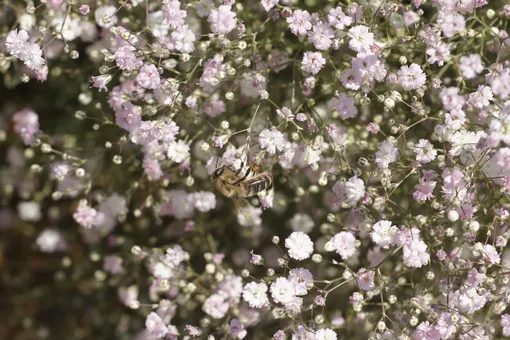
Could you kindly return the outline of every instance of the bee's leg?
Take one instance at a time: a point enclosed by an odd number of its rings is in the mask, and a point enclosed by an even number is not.
[[[260,172],[260,167],[257,161],[255,161],[250,165],[251,171],[254,175],[261,173]]]
[[[244,167],[244,163],[245,162],[241,161],[241,165],[240,167],[235,174],[237,176],[239,175]]]
[[[234,185],[238,184],[246,179],[249,175],[252,170],[250,166],[245,173],[243,177],[232,183]]]

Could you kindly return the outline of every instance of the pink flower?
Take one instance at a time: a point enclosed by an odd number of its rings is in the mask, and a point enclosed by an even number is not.
[[[189,53],[193,52],[195,48],[194,45],[194,41],[196,40],[195,35],[192,30],[188,28],[188,25],[182,25],[178,27],[172,32],[171,36],[174,42],[176,49],[181,52],[185,53]]]
[[[426,80],[426,76],[420,66],[414,63],[409,66],[402,66],[397,74],[399,82],[404,89],[409,91],[411,90],[415,90],[419,88],[425,84]]]
[[[166,326],[164,322],[158,314],[154,312],[152,312],[147,316],[145,325],[149,333],[157,338],[164,338],[169,331],[167,326]]]
[[[34,141],[36,135],[39,131],[39,116],[33,111],[28,109],[24,109],[15,113],[12,117],[14,124],[14,130],[19,136],[23,138],[25,145],[31,145]]]
[[[134,53],[135,49],[133,46],[128,45],[119,48],[114,54],[115,58],[117,64],[121,70],[127,70],[131,71],[140,68],[143,64],[142,60],[138,58]]]
[[[73,216],[74,220],[83,227],[89,229],[101,225],[105,217],[105,215],[90,207],[86,205],[80,205],[77,209]]]
[[[415,191],[413,193],[413,198],[418,201],[422,201],[431,200],[435,197],[433,193],[437,183],[436,181],[428,181],[422,178],[421,177],[418,184],[414,187]]]
[[[503,336],[510,337],[510,314],[505,314],[501,315],[500,325],[501,325],[503,333]]]
[[[332,43],[332,39],[334,38],[334,33],[330,26],[326,23],[320,22],[313,26],[312,32],[309,32],[309,39],[311,43],[313,43],[315,48],[319,50],[325,50],[329,49]]]
[[[134,105],[130,102],[124,102],[119,110],[116,110],[115,114],[116,120],[116,124],[121,127],[130,132],[134,131],[140,125],[141,121],[141,112],[142,110],[140,106]]]
[[[362,289],[366,291],[370,291],[375,289],[376,287],[374,281],[375,272],[371,270],[366,270],[365,268],[361,268],[356,275],[357,277],[357,283],[360,289]]]
[[[414,151],[416,154],[416,160],[423,164],[425,164],[429,163],[436,158],[437,154],[437,150],[434,149],[433,146],[428,140],[424,139],[420,139],[420,141],[414,147]]]
[[[302,35],[302,36],[306,35],[308,31],[312,28],[311,20],[311,16],[308,11],[304,10],[295,10],[290,17],[286,19],[287,22],[292,33],[296,35]]]
[[[354,99],[342,92],[332,99],[332,104],[337,112],[339,113],[341,118],[345,120],[346,119],[352,118],[356,116],[358,112],[356,107],[354,103]]]
[[[349,16],[345,15],[341,7],[337,6],[339,7],[333,8],[328,12],[328,21],[331,26],[337,29],[342,30],[346,27],[351,25],[353,22],[353,18]]]
[[[243,325],[238,319],[234,318],[235,319],[232,319],[228,328],[228,333],[232,335],[233,337],[238,339],[242,339],[247,335],[247,331],[245,329]]]
[[[444,36],[448,38],[452,38],[455,34],[460,33],[465,31],[466,23],[465,19],[462,15],[442,12],[439,19],[441,23],[440,26]]]
[[[271,9],[278,4],[279,0],[261,0],[261,3],[267,13]]]
[[[236,13],[232,11],[230,6],[225,5],[221,5],[218,9],[212,9],[209,14],[208,18],[208,22],[210,22],[212,31],[217,34],[226,34],[230,32],[235,28],[236,24]]]
[[[108,91],[108,88],[105,86],[111,81],[112,77],[112,76],[108,74],[105,75],[95,76],[92,77],[92,83],[93,81],[92,87],[97,88],[98,88],[100,92],[103,90]]]
[[[332,243],[335,250],[342,258],[344,260],[348,259],[355,253],[356,249],[356,240],[353,234],[349,232],[342,231],[334,236],[332,240]]]
[[[477,74],[481,73],[484,69],[484,67],[479,54],[471,54],[467,56],[461,56],[459,60],[460,60],[459,68],[464,78],[471,79],[475,78]]]
[[[155,65],[151,64],[144,64],[141,68],[139,73],[136,79],[138,84],[142,87],[148,89],[155,89],[160,87],[160,76],[158,71]]]
[[[322,69],[326,62],[326,61],[320,52],[305,52],[303,58],[301,66],[301,69],[306,72],[308,72],[315,75],[316,74]]]
[[[482,85],[479,85],[477,91],[470,94],[469,97],[468,102],[475,107],[481,109],[490,105],[490,101],[493,101],[494,99],[491,87]]]
[[[223,318],[226,314],[229,308],[229,304],[224,295],[217,294],[213,294],[204,301],[203,308],[204,312],[212,317],[212,318],[217,319]]]
[[[163,24],[168,25],[175,29],[184,24],[184,20],[187,15],[186,11],[180,9],[181,3],[177,0],[171,0],[166,4],[162,7],[163,13]]]
[[[412,267],[418,268],[424,266],[429,262],[430,256],[427,251],[427,245],[421,240],[414,239],[409,243],[404,245],[403,250],[403,255],[404,261],[407,266]]]
[[[79,10],[82,15],[82,16],[86,16],[90,11],[90,9],[88,5],[85,4],[80,6]]]

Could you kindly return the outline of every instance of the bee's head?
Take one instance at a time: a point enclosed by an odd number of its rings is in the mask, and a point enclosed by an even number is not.
[[[223,165],[215,170],[214,171],[211,175],[211,179],[213,183],[224,173],[225,169],[225,168]]]

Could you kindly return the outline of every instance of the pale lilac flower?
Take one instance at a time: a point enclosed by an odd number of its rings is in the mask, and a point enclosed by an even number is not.
[[[261,3],[265,11],[268,12],[275,6],[278,4],[279,0],[261,0]]]
[[[170,25],[174,29],[176,29],[184,24],[184,20],[187,15],[186,11],[180,9],[181,3],[177,0],[171,0],[162,7],[164,21],[163,19],[163,24]]]
[[[343,260],[350,258],[355,253],[356,249],[356,240],[353,234],[349,232],[342,231],[334,236],[332,240],[332,243],[334,247],[336,252],[341,256]]]
[[[308,31],[312,29],[311,16],[308,11],[304,10],[296,10],[292,12],[292,16],[288,17],[286,20],[292,33],[296,35],[302,35],[302,36],[306,35]]]
[[[394,162],[397,158],[398,154],[398,149],[393,145],[394,144],[387,139],[382,142],[378,144],[378,150],[376,153],[376,162],[379,167],[380,168],[384,169],[388,168],[389,164]]]
[[[121,47],[115,52],[114,57],[115,55],[115,60],[117,64],[121,70],[126,70],[130,71],[135,70],[139,68],[143,65],[143,61],[135,55],[135,48],[129,45]]]
[[[247,302],[250,307],[255,308],[261,308],[265,306],[269,302],[268,300],[267,291],[268,289],[266,284],[262,282],[261,283],[251,282],[244,286],[243,291],[243,299]]]
[[[352,118],[356,116],[358,112],[354,102],[354,99],[342,92],[335,96],[332,100],[332,104],[335,109],[340,115],[341,118],[345,120],[346,119]]]
[[[337,335],[334,330],[327,328],[326,328],[318,330],[315,334],[315,340],[337,340]]]
[[[313,243],[308,235],[302,232],[298,231],[292,233],[285,241],[285,247],[288,248],[288,252],[290,257],[299,261],[309,258],[313,252]]]
[[[213,294],[206,299],[203,305],[204,312],[210,316],[215,319],[219,319],[223,318],[226,314],[229,308],[229,304],[224,295],[217,294]]]
[[[312,31],[308,33],[310,42],[313,43],[315,48],[319,50],[325,50],[329,49],[333,41],[334,33],[330,26],[326,23],[320,22],[312,26]]]
[[[487,244],[483,246],[482,255],[483,259],[489,263],[492,264],[498,264],[502,261],[501,260],[500,256],[496,249],[491,245]]]
[[[280,303],[285,304],[291,302],[296,297],[295,293],[295,289],[293,283],[286,279],[287,278],[279,277],[271,284],[270,288],[271,296],[276,303]]]
[[[155,65],[151,64],[144,64],[141,68],[138,75],[136,79],[138,84],[142,87],[148,89],[155,89],[160,87],[160,76],[158,71]]]
[[[442,338],[441,335],[434,325],[432,325],[427,321],[425,321],[419,324],[417,328],[413,334],[413,339],[434,340],[439,340]]]
[[[228,333],[234,337],[235,338],[239,339],[243,339],[246,337],[247,333],[242,323],[236,318],[232,319],[228,328]]]
[[[446,113],[445,118],[445,123],[448,129],[454,130],[458,130],[463,126],[466,121],[466,117],[464,111],[459,109],[453,109],[448,113]]]
[[[121,104],[120,109],[115,111],[116,123],[119,127],[121,127],[130,132],[135,131],[139,127],[142,120],[141,115],[142,108],[140,106],[134,105],[130,102],[125,102]]]
[[[459,68],[464,78],[469,79],[473,79],[484,70],[484,67],[479,54],[471,54],[467,56],[461,56],[459,60]]]
[[[420,139],[420,140],[414,147],[414,151],[416,154],[416,160],[423,164],[427,164],[429,163],[436,158],[437,154],[437,150],[434,149],[433,146],[428,140],[424,139]]]
[[[510,314],[505,314],[501,315],[500,325],[501,325],[503,333],[503,336],[510,337]]]
[[[305,52],[303,58],[301,65],[301,69],[306,72],[308,72],[315,75],[321,70],[326,63],[325,59],[320,52]]]
[[[411,90],[415,90],[419,88],[425,84],[426,80],[426,75],[418,64],[413,63],[409,66],[402,66],[397,74],[399,83],[404,89],[409,91]]]
[[[97,210],[86,205],[80,205],[77,209],[73,216],[74,220],[83,227],[89,229],[101,225],[105,217],[103,213],[97,211]]]
[[[195,326],[190,325],[186,325],[185,328],[189,335],[193,337],[197,337],[201,335],[202,334],[202,330],[199,328]]]
[[[444,13],[440,19],[441,23],[440,26],[443,33],[446,38],[452,38],[455,34],[459,33],[464,32],[466,27],[466,23],[465,19],[462,15],[458,14],[448,13]]]
[[[86,16],[90,11],[90,9],[88,5],[84,4],[79,7],[79,10],[82,16]]]
[[[172,32],[171,36],[175,45],[175,48],[179,51],[185,53],[190,53],[195,50],[194,41],[196,40],[195,35],[191,29],[189,29],[188,25],[182,25],[178,27]]]
[[[284,340],[285,338],[285,334],[282,330],[278,330],[273,336],[273,340]]]
[[[112,76],[108,74],[104,74],[106,75],[94,76],[92,78],[92,82],[93,82],[92,86],[95,88],[98,88],[100,92],[103,90],[107,92],[108,90],[109,89],[105,86],[112,80]]]
[[[403,256],[405,264],[410,267],[414,267],[418,268],[424,266],[429,262],[430,256],[427,251],[427,245],[423,241],[419,240],[413,240],[409,243],[403,246]]]
[[[313,285],[313,278],[312,273],[308,270],[304,268],[295,268],[290,271],[287,279],[294,284],[295,292],[295,296],[301,296],[306,295],[309,289],[312,289],[307,285]]]
[[[210,192],[203,191],[199,191],[191,194],[192,200],[194,201],[196,209],[202,212],[206,212],[211,210],[215,208],[216,206],[216,199],[214,193]]]
[[[163,338],[167,335],[169,331],[167,327],[164,322],[158,314],[154,312],[152,312],[147,316],[146,320],[145,325],[149,333],[159,339]]]
[[[346,27],[351,25],[353,22],[353,18],[349,16],[345,15],[345,14],[340,6],[333,8],[328,12],[328,21],[331,26],[337,29],[342,30]]]
[[[292,112],[288,107],[282,107],[282,109],[277,109],[276,112],[278,116],[286,120],[287,121],[291,121],[293,120],[295,116]]]
[[[26,53],[25,48],[28,43],[29,39],[29,35],[27,31],[23,30],[18,31],[18,28],[8,33],[5,43],[6,48],[7,52],[8,52],[14,56],[19,59],[24,59]]]
[[[356,281],[360,289],[367,291],[370,291],[375,289],[376,287],[374,281],[375,272],[372,270],[368,270],[364,268],[362,268],[357,272],[356,277],[357,275],[357,279]]]
[[[114,275],[122,273],[124,269],[122,265],[123,261],[121,257],[114,255],[108,255],[104,257],[103,264],[103,269],[104,271]]]
[[[266,150],[269,154],[275,154],[277,150],[282,152],[285,142],[285,141],[282,133],[273,127],[271,130],[265,129],[260,133],[259,138],[259,143],[261,148]]]
[[[210,22],[213,33],[220,34],[226,34],[230,32],[235,28],[236,24],[236,13],[232,11],[230,6],[226,5],[222,5],[217,9],[211,9],[208,18],[208,22]]]
[[[469,97],[468,102],[475,107],[481,109],[490,105],[490,101],[493,101],[494,99],[491,87],[486,86],[482,85],[479,85],[477,91],[470,94]]]
[[[356,204],[365,194],[365,185],[362,179],[361,179],[356,176],[352,176],[354,177],[349,178],[349,180],[345,182],[345,196],[348,202],[352,204]]]
[[[29,109],[25,109],[18,111],[12,116],[12,120],[14,123],[14,130],[23,140],[26,145],[32,145],[39,130],[39,118],[38,114],[33,111]]]

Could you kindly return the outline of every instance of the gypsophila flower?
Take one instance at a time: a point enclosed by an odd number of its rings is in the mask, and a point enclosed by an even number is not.
[[[306,72],[308,72],[315,75],[322,69],[326,62],[326,61],[320,52],[305,52],[303,58],[301,65],[301,69]]]
[[[169,146],[167,152],[167,157],[174,162],[179,163],[180,163],[189,158],[190,154],[189,152],[190,148],[188,144],[181,140],[176,141],[178,142],[172,142]]]
[[[380,169],[384,169],[388,168],[389,164],[393,163],[397,159],[398,153],[397,149],[392,142],[387,139],[382,142],[378,144],[378,150],[376,153],[376,162]]]
[[[267,150],[271,154],[275,154],[277,150],[282,152],[284,145],[285,141],[282,133],[274,128],[270,129],[272,130],[265,129],[260,133],[259,137],[259,141],[260,147]]]
[[[411,90],[415,90],[419,88],[425,84],[426,80],[426,76],[421,68],[418,64],[413,63],[409,66],[402,66],[397,74],[399,83],[404,89],[409,91]]]
[[[184,20],[187,15],[186,11],[180,9],[181,3],[177,0],[171,0],[166,3],[162,8],[163,14],[163,24],[169,25],[174,29],[176,29],[184,24]]]
[[[288,248],[288,252],[290,257],[297,260],[303,260],[309,258],[313,252],[313,243],[308,235],[302,232],[298,231],[292,233],[285,241],[285,247]]]
[[[353,234],[349,232],[342,231],[334,236],[332,239],[332,241],[335,251],[345,260],[351,257],[355,253],[356,249],[356,240]]]
[[[353,50],[360,53],[366,53],[371,51],[371,47],[375,42],[374,38],[374,34],[369,31],[368,27],[362,25],[358,25],[353,27],[349,29],[348,34],[347,34],[350,39],[349,43],[349,47]]]
[[[265,306],[268,302],[267,290],[268,290],[267,286],[264,282],[259,283],[251,282],[244,286],[243,291],[243,299],[248,303],[250,307],[255,308],[261,308]]]
[[[161,318],[157,313],[153,312],[151,312],[147,317],[145,324],[146,327],[150,334],[159,339],[164,338],[169,331],[168,329]]]
[[[424,139],[420,139],[420,140],[416,145],[415,143],[414,151],[416,154],[416,160],[423,164],[425,164],[429,163],[435,159],[436,159],[437,154],[437,150],[434,149],[433,146],[428,140]]]
[[[208,18],[208,22],[211,23],[211,28],[214,33],[225,34],[231,32],[235,28],[236,24],[236,13],[231,10],[230,6],[226,5],[221,5],[216,9],[212,9],[209,14]]]
[[[356,116],[358,112],[356,107],[354,103],[354,99],[352,97],[348,96],[344,93],[340,93],[332,99],[332,105],[340,115],[341,118],[345,120],[346,119],[352,118]]]
[[[280,303],[285,304],[291,302],[295,297],[295,289],[293,283],[285,278],[279,277],[271,284],[270,288],[271,296],[276,303]]]
[[[292,15],[288,18],[286,20],[292,33],[296,35],[302,35],[302,36],[306,35],[308,31],[312,29],[311,16],[309,12],[305,10],[298,10],[293,11]]]
[[[318,340],[335,340],[337,339],[337,335],[332,329],[326,328],[325,329],[321,329],[316,332],[315,335],[315,339]]]
[[[84,228],[91,228],[99,226],[103,221],[105,217],[104,213],[98,212],[97,210],[86,205],[79,205],[76,211],[73,215],[74,220]]]
[[[397,232],[398,232],[398,228],[391,223],[393,222],[386,220],[381,220],[374,224],[372,228],[371,237],[373,242],[385,249],[388,249],[391,244],[393,243],[393,239]]]
[[[154,65],[150,64],[148,65],[146,64],[142,66],[136,79],[139,85],[147,89],[157,89],[160,85],[160,76],[157,69]]]

